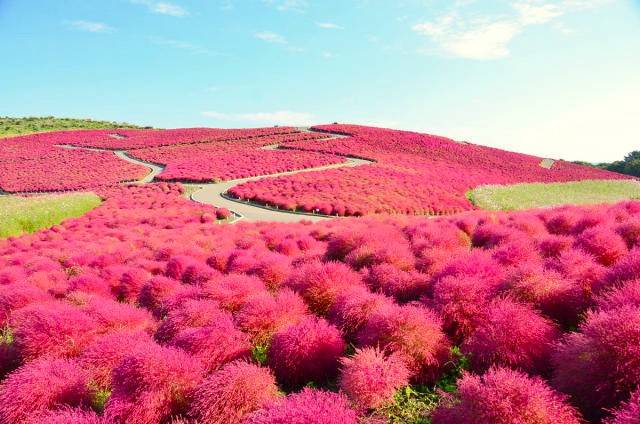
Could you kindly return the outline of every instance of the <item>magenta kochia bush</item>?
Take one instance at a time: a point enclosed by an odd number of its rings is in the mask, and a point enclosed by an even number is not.
[[[244,361],[236,361],[228,364],[205,379],[197,386],[193,394],[193,400],[190,406],[190,414],[200,422],[212,424],[240,424],[246,415],[260,408],[270,401],[276,400],[279,395],[275,379],[270,370]]]
[[[30,362],[9,375],[0,386],[0,423],[21,423],[27,418],[47,410],[63,406],[90,406],[93,393],[89,387],[88,375],[76,362],[66,359],[49,359],[45,358]]]
[[[70,357],[77,356],[87,344],[91,342],[96,334],[98,326],[97,322],[87,314],[73,306],[59,301],[52,301],[32,304],[15,311],[12,315],[10,323],[14,330],[14,342],[18,352],[24,361],[28,361],[44,355],[56,357]]]
[[[362,279],[359,274],[352,270],[347,266],[338,262],[326,262],[314,261],[303,265],[296,269],[285,283],[286,286],[301,294],[305,301],[313,312],[321,315],[325,315],[334,303],[339,293],[344,290],[351,287],[363,285]]]
[[[171,417],[186,413],[188,408],[188,403],[194,389],[202,379],[203,371],[199,362],[181,350],[168,347],[162,347],[154,343],[142,345],[127,353],[113,372],[113,389],[104,411],[105,418],[109,421],[141,424],[171,421]]]
[[[341,362],[342,366],[339,381],[339,386],[350,398],[353,402],[363,408],[377,408],[393,400],[393,396],[397,389],[408,384],[410,373],[401,357],[396,354],[386,355],[380,350],[369,347],[357,350],[351,358],[343,358]]]
[[[627,246],[623,238],[611,229],[604,227],[597,226],[586,230],[580,234],[576,240],[576,246],[591,254],[602,264],[606,266],[612,265],[627,253]]]
[[[600,310],[612,310],[626,305],[640,307],[640,279],[636,279],[627,281],[620,286],[608,290],[601,293],[595,300],[597,305]]]
[[[432,418],[434,424],[512,424],[516,423],[529,424],[580,424],[582,420],[576,410],[566,402],[563,396],[555,392],[542,380],[538,378],[531,378],[520,372],[503,368],[491,369],[485,374],[481,376],[466,374],[458,383],[458,389],[457,393],[444,398],[441,404],[434,413]]]
[[[51,296],[44,291],[27,283],[21,282],[17,282],[0,286],[0,327],[4,327],[12,311],[20,308],[35,302],[51,299]]]
[[[354,286],[346,289],[337,296],[335,302],[329,311],[328,316],[328,320],[339,328],[347,337],[351,337],[366,323],[370,316],[384,306],[388,306],[393,304],[393,300],[390,298],[378,293],[372,293],[366,287],[358,286]]]
[[[166,318],[162,322],[155,335],[156,339],[161,342],[167,342],[174,338],[176,334],[182,330],[193,327],[200,327],[212,324],[221,321],[231,321],[231,315],[227,312],[221,310],[217,302],[210,300],[206,300],[186,299],[175,309],[169,312]]]
[[[193,328],[187,328],[177,333],[172,342],[173,345],[182,349],[200,360],[204,367],[206,372],[211,372],[219,368],[226,363],[238,359],[248,359],[251,355],[251,347],[248,336],[236,328],[230,320],[222,319],[206,326]]]
[[[630,400],[624,403],[617,409],[613,412],[613,416],[605,422],[608,424],[640,424],[640,388],[632,395]]]
[[[589,313],[586,319],[577,333],[569,333],[564,339],[553,355],[554,373],[552,383],[555,387],[571,396],[576,404],[580,406],[589,418],[601,416],[604,408],[613,408],[621,401],[625,400],[640,384],[640,307],[624,306],[619,308],[605,311]]]
[[[290,395],[279,401],[272,402],[263,408],[248,416],[244,422],[246,424],[358,424],[357,413],[350,407],[348,399],[343,394],[306,388],[300,392]]]
[[[450,357],[450,344],[441,327],[441,323],[436,314],[424,307],[409,305],[402,306],[392,305],[380,309],[372,315],[358,333],[357,338],[358,345],[362,347],[369,346],[378,347],[389,353],[396,353],[406,362],[411,374],[412,380],[420,382],[431,382],[436,380],[441,374]]]
[[[400,302],[406,302],[419,299],[421,295],[425,294],[428,288],[429,276],[415,271],[404,271],[390,264],[383,263],[371,267],[364,281],[369,285],[373,291],[377,291],[389,296],[393,297]]]
[[[345,348],[345,344],[341,337],[339,330],[324,320],[312,316],[296,324],[288,326],[274,335],[267,353],[268,364],[273,370],[279,382],[287,388],[298,388],[309,382],[322,383],[334,377],[338,371],[338,361]]]
[[[250,336],[254,344],[263,344],[268,342],[273,334],[283,328],[291,324],[295,324],[299,322],[307,316],[308,312],[307,308],[303,300],[297,293],[285,288],[273,295],[267,292],[259,292],[258,294],[248,297],[241,309],[236,313],[234,319],[241,330],[247,332]]]
[[[30,416],[28,420],[28,424],[105,424],[105,422],[101,416],[97,415],[95,411],[80,408],[62,407],[61,408]]]
[[[543,317],[529,306],[506,299],[499,299],[492,302],[488,307],[483,320],[461,346],[462,352],[470,357],[471,364],[474,371],[482,372],[493,366],[505,366],[520,369],[529,373],[543,373],[548,372],[550,355],[553,344],[560,336],[560,332],[553,322]]]

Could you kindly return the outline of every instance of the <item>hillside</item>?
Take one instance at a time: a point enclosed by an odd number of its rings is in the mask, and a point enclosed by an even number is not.
[[[64,118],[57,118],[49,116],[50,117],[0,117],[0,137],[12,136],[16,135],[52,131],[83,129],[127,128],[141,128],[133,124],[108,121],[103,121],[88,119]]]

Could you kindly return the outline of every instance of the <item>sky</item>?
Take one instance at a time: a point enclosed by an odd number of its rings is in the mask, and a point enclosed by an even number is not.
[[[57,116],[114,120],[161,127],[249,127],[330,123],[356,123],[420,131],[550,158],[601,162],[621,159],[627,152],[640,148],[640,0],[0,0],[0,116]]]

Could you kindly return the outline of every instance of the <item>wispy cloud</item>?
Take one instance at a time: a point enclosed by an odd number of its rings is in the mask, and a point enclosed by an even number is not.
[[[150,0],[130,0],[132,3],[146,6],[148,10],[154,13],[166,15],[176,17],[183,17],[189,15],[188,11],[183,7],[173,3],[167,2],[161,2]]]
[[[281,44],[288,44],[286,38],[281,35],[271,31],[262,31],[254,34],[255,38],[263,41],[268,43]]]
[[[498,59],[508,56],[510,52],[509,46],[513,39],[526,30],[530,26],[546,24],[560,17],[575,11],[602,6],[611,0],[522,0],[510,2],[510,9],[507,14],[496,17],[484,16],[468,18],[463,15],[463,10],[470,2],[458,3],[450,12],[441,16],[435,20],[416,24],[412,27],[413,31],[427,37],[442,51],[453,56],[470,59],[485,60]]]
[[[76,20],[67,22],[67,25],[76,30],[95,33],[103,33],[112,32],[114,29],[110,26],[106,24],[101,22],[81,20]]]
[[[276,124],[300,126],[311,125],[316,121],[311,113],[282,110],[283,111],[246,113],[225,113],[213,111],[208,111],[202,112],[202,115],[220,121],[245,122],[259,122],[265,124]]]
[[[205,47],[192,43],[179,40],[162,38],[163,37],[149,37],[149,40],[156,45],[165,46],[173,48],[187,51],[194,54],[214,55],[218,55],[219,53],[214,52]]]
[[[307,9],[308,5],[308,0],[261,0],[266,4],[270,6],[274,7],[278,10],[283,11],[290,11],[303,12]]]
[[[339,29],[343,29],[343,27],[334,23],[328,22],[319,22],[315,24],[319,27],[319,28],[333,30]]]

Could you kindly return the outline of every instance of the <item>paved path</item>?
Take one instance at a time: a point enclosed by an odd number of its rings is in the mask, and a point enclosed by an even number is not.
[[[295,222],[306,220],[314,222],[333,218],[331,217],[297,213],[272,208],[240,200],[232,199],[224,195],[232,187],[246,182],[259,180],[268,177],[272,177],[347,167],[354,167],[374,163],[371,161],[357,158],[345,157],[345,162],[323,166],[240,179],[226,181],[218,183],[183,184],[187,186],[195,186],[202,187],[191,194],[191,200],[201,203],[226,208],[233,212],[239,219],[235,221],[242,220],[250,222],[260,221]],[[140,184],[149,183],[163,170],[163,166],[139,160],[133,157],[124,150],[109,150],[96,148],[80,147],[69,145],[57,145],[57,147],[69,149],[81,149],[95,151],[110,151],[125,161],[150,168],[150,173],[142,179],[136,182]],[[277,150],[280,146],[275,144],[261,147],[265,150]],[[332,134],[330,138],[339,138],[344,136]],[[299,130],[311,132],[307,127]]]

